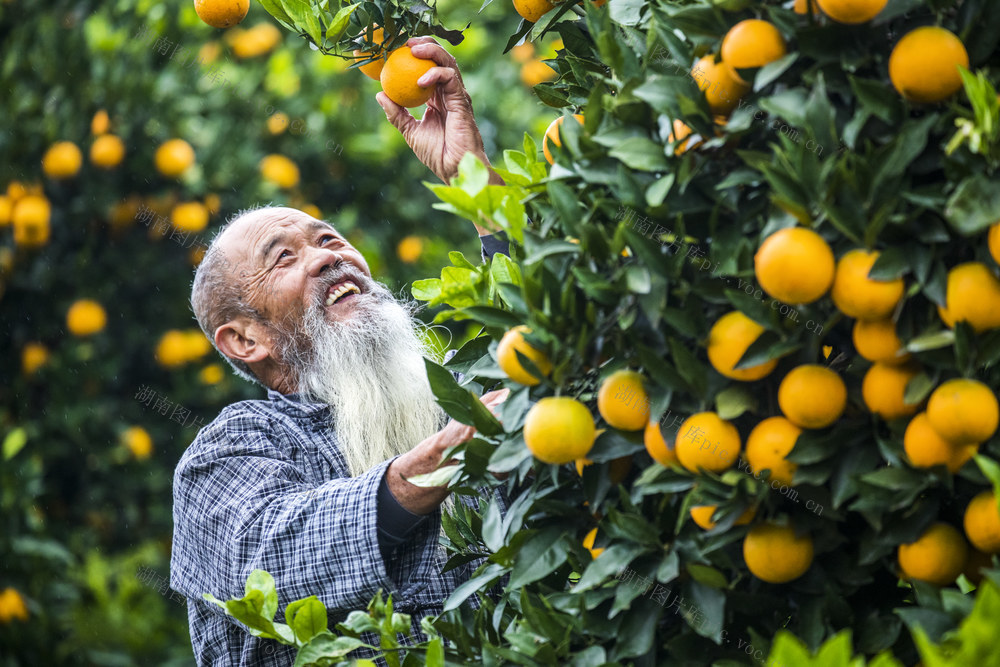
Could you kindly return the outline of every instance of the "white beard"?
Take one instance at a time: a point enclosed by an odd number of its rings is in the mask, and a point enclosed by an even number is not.
[[[334,431],[351,476],[357,476],[386,460],[408,451],[444,426],[448,418],[435,399],[429,384],[423,359],[425,355],[439,362],[438,355],[417,336],[416,328],[424,325],[412,316],[417,302],[400,303],[381,283],[354,271],[350,278],[360,283],[362,293],[352,297],[351,312],[344,320],[330,321],[324,305],[326,289],[319,291],[295,331],[286,332],[274,324],[277,359],[288,365],[303,400],[323,402],[331,406],[331,427]]]

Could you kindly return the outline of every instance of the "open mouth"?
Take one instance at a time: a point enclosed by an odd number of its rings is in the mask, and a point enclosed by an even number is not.
[[[361,294],[361,290],[352,280],[346,280],[330,286],[324,305],[329,306],[354,298],[354,295]]]

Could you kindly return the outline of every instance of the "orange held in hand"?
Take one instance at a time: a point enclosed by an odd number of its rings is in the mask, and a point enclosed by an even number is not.
[[[386,60],[380,75],[380,80],[384,91],[389,98],[398,105],[409,108],[415,107],[425,104],[432,96],[436,88],[436,83],[425,88],[418,85],[417,80],[428,71],[436,66],[435,62],[429,59],[418,58],[412,54],[410,47],[405,46],[393,51]]]
[[[246,17],[250,5],[249,0],[194,0],[195,11],[202,21],[215,28],[228,28],[239,23]]]
[[[549,148],[549,140],[557,146],[561,146],[561,141],[559,135],[559,129],[566,116],[560,116],[553,121],[548,127],[543,138],[543,153],[545,158],[550,165],[554,163],[554,159]],[[583,114],[574,114],[573,117],[581,124],[585,123]]]

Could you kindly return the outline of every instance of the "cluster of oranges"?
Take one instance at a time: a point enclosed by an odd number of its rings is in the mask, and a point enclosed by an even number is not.
[[[44,194],[40,184],[26,185],[18,181],[13,181],[6,187],[6,194],[0,194],[0,227],[12,227],[14,244],[24,248],[40,248],[49,242],[50,234],[51,204]]]

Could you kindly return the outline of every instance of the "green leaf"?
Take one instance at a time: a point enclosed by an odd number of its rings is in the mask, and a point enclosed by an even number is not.
[[[461,470],[461,466],[457,465],[449,465],[438,468],[431,472],[420,474],[405,478],[410,484],[423,488],[445,487]]]
[[[448,255],[450,260],[455,267],[470,269],[474,271],[476,270],[476,266],[469,262],[461,252],[457,251],[451,251]]]
[[[314,595],[309,597],[292,602],[286,607],[285,614],[286,623],[290,626],[300,642],[305,643],[324,631],[328,631],[328,620],[326,606]]]
[[[326,31],[326,39],[336,42],[346,29],[349,23],[351,16],[356,8],[361,5],[359,3],[343,7],[336,13]]]
[[[7,434],[3,442],[2,449],[3,460],[7,461],[13,458],[26,444],[28,439],[26,430],[22,427],[17,427]]]
[[[665,156],[663,146],[643,137],[631,137],[620,142],[608,152],[609,156],[619,159],[630,168],[645,171],[666,171],[669,164]]]
[[[475,426],[478,431],[486,435],[496,435],[503,432],[503,428],[490,411],[470,390],[459,386],[451,372],[430,360],[425,358],[425,364],[429,381],[438,403],[451,417],[464,424]]]
[[[257,569],[252,571],[245,584],[245,592],[247,596],[256,591],[260,592],[263,596],[263,605],[261,608],[261,614],[268,619],[272,621],[277,611],[278,601],[278,597],[273,576],[264,570]]]
[[[342,658],[355,649],[362,647],[375,649],[379,648],[352,637],[343,636],[337,637],[331,633],[319,634],[301,648],[297,654],[293,667],[306,667],[310,665],[324,665],[331,664],[330,659]]]
[[[716,410],[720,418],[727,420],[732,420],[748,411],[754,412],[757,407],[757,400],[754,394],[746,388],[741,386],[732,386],[723,390],[716,395]]]
[[[1000,219],[1000,183],[977,172],[961,182],[949,200],[944,216],[954,229],[966,237],[981,233]]]

